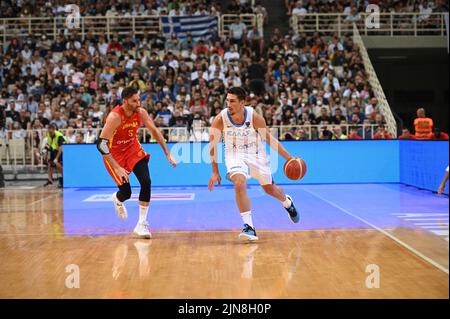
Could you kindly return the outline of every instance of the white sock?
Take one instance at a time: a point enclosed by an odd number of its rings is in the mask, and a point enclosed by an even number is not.
[[[139,205],[139,223],[142,223],[147,221],[147,215],[149,207],[150,206],[145,206]]]
[[[286,208],[290,208],[292,204],[292,203],[287,196],[286,197],[285,201],[282,202],[283,206]]]
[[[254,228],[251,214],[251,211],[246,212],[242,213],[241,214],[242,219],[245,225],[246,224],[247,224],[253,228]]]

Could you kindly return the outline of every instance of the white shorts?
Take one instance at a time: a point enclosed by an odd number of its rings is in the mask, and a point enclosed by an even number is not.
[[[227,179],[231,181],[232,176],[239,174],[244,175],[247,179],[254,178],[258,180],[261,185],[270,185],[273,183],[273,179],[269,160],[265,158],[255,158],[227,158],[225,159],[227,170]]]

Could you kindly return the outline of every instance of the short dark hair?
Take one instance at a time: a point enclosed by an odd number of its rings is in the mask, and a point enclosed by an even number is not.
[[[121,95],[122,97],[122,99],[127,99],[134,95],[134,94],[138,93],[138,89],[136,87],[132,86],[129,86],[124,88]]]
[[[247,96],[247,92],[241,87],[232,87],[228,90],[227,94],[232,94],[237,96],[239,101],[245,100],[246,96]]]
[[[51,124],[48,126],[48,130],[49,129],[57,130],[57,128],[55,124]]]

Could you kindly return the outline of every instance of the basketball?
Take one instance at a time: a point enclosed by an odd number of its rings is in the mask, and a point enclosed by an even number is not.
[[[284,172],[287,177],[292,180],[298,180],[302,179],[305,175],[307,170],[306,164],[304,160],[300,158],[293,158],[286,162],[284,166]]]

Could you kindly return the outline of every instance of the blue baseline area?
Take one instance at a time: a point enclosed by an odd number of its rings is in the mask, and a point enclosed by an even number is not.
[[[276,152],[268,149],[274,179],[279,184],[290,184],[295,185],[304,184],[341,183],[398,183],[400,179],[400,144],[398,140],[372,141],[317,141],[283,142],[284,147],[293,155],[301,157],[306,161],[308,169],[306,176],[300,181],[292,181],[286,178],[282,170],[284,161]],[[150,171],[153,186],[206,186],[211,174],[211,166],[209,162],[209,150],[208,143],[169,143],[169,148],[179,162],[178,168],[172,168],[166,160],[161,148],[156,144],[143,144],[145,151],[151,154]],[[90,188],[101,187],[115,187],[114,182],[105,169],[101,156],[94,145],[77,144],[69,144],[64,146],[63,158],[64,164],[64,187]],[[224,186],[231,183],[225,179],[226,173],[225,163],[221,163],[219,167]],[[140,186],[132,173],[130,182],[133,187]],[[257,184],[257,180],[251,179],[248,184]],[[219,157],[223,160],[223,154]]]
[[[400,141],[400,182],[409,185],[424,189],[436,191],[438,188],[445,174],[446,167],[449,165],[449,141]],[[447,182],[444,192],[445,194],[449,194],[449,186]]]

